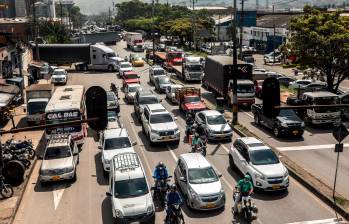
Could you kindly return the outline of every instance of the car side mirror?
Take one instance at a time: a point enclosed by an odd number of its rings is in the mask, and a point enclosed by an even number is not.
[[[102,146],[100,145],[99,144],[98,149],[102,149]]]
[[[111,196],[113,195],[109,192],[106,192],[106,196]]]
[[[222,177],[222,173],[219,173],[217,174],[220,179]]]
[[[137,144],[137,142],[132,142],[132,146],[138,145]]]
[[[183,182],[186,182],[186,179],[184,177],[180,177],[179,180]]]

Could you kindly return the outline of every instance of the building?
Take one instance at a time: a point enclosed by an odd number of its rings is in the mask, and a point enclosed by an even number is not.
[[[51,12],[50,8],[51,9],[49,4],[47,3],[49,2],[36,2],[35,5],[35,11],[36,11],[35,13],[38,18],[47,18],[51,17]]]
[[[27,4],[25,0],[15,0],[15,11],[16,17],[26,17],[27,15]]]
[[[0,0],[0,18],[15,18],[16,16],[15,11],[16,13],[15,6],[15,0]]]

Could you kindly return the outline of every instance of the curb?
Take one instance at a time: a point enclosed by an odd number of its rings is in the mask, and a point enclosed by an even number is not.
[[[349,211],[348,211],[343,207],[337,203],[334,206],[332,199],[327,195],[316,188],[312,185],[310,181],[305,178],[301,177],[303,176],[297,172],[292,165],[289,164],[290,159],[285,155],[271,147],[273,150],[278,152],[284,159],[282,159],[289,172],[290,176],[291,176],[300,183],[307,189],[312,193],[315,195],[322,201],[337,212],[338,213],[344,218],[349,221]],[[239,135],[242,137],[247,137],[249,136],[242,131],[238,129],[234,126],[233,130]],[[319,180],[315,178],[317,181],[321,182],[324,186],[329,187],[325,184],[324,184]],[[311,175],[310,173],[304,170],[307,174]]]
[[[11,217],[8,223],[11,224],[14,222],[14,219],[16,215],[23,198],[24,195],[30,178],[33,172],[35,166],[38,160],[37,155],[36,157],[27,176],[27,177],[24,182],[23,186],[23,190],[20,194],[15,207],[13,210]],[[43,142],[45,138],[43,133],[41,136],[40,140],[36,148],[36,152],[38,152],[38,148]]]

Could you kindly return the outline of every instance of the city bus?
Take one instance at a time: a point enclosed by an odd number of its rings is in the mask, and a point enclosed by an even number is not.
[[[46,124],[58,124],[62,122],[70,121],[74,121],[81,120],[85,118],[85,111],[84,88],[82,85],[67,85],[65,86],[57,87],[46,107],[45,112],[45,118]],[[84,141],[84,137],[87,136],[86,124],[76,124],[63,127],[53,128],[46,128],[45,132],[48,139],[51,134],[60,134],[67,133],[71,134],[74,139],[78,145],[82,145]]]

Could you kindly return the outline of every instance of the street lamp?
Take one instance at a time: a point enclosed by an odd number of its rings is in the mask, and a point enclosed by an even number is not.
[[[234,0],[234,13],[233,32],[233,72],[233,106],[232,111],[233,109],[233,114],[232,125],[236,125],[238,121],[238,114],[237,95],[237,78],[236,76],[238,72],[237,65],[237,48],[236,31],[237,21],[236,23],[237,15],[237,4],[236,0]]]

